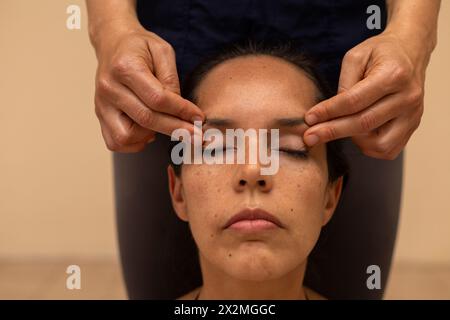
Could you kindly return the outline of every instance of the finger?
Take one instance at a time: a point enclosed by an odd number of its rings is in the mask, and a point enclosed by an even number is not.
[[[375,158],[387,160],[394,160],[404,148],[417,126],[406,117],[400,117],[392,120],[365,136],[356,136],[352,138],[353,142],[358,145],[358,146],[365,155]]]
[[[102,114],[102,119],[111,137],[116,145],[120,147],[137,143],[146,143],[154,138],[155,134],[153,131],[143,127],[136,123],[125,114],[121,111],[117,109],[112,107],[108,107]]]
[[[107,147],[110,151],[126,153],[138,152],[144,150],[147,144],[148,143],[143,143],[143,142],[131,144],[130,145],[120,146],[116,143],[109,132],[109,129],[104,125],[102,125],[101,128],[102,135],[104,139],[105,143]]]
[[[195,130],[194,128],[194,124],[185,121],[167,114],[154,111],[150,111],[151,113],[150,118],[146,119],[147,126],[153,130],[163,134],[171,136],[174,131],[178,129],[183,129],[188,131],[190,135],[193,135]]]
[[[307,129],[304,134],[304,142],[310,146],[320,143],[325,143],[337,139],[371,132],[373,130],[381,126],[402,113],[402,108],[404,101],[401,94],[396,94],[387,96],[368,108],[356,114],[346,116],[329,121],[321,123]]]
[[[107,101],[114,107],[124,112],[141,127],[156,131],[170,136],[174,130],[184,128],[192,133],[193,131],[193,123],[185,121],[173,116],[151,110],[127,87],[122,85],[113,85],[113,87],[105,93],[103,93],[103,98]],[[171,94],[176,95],[176,94],[167,91]]]
[[[358,82],[364,78],[364,73],[366,69],[370,56],[370,52],[367,52],[367,50],[359,49],[354,48],[346,53],[343,59],[340,73],[338,89],[338,93],[349,90],[351,88]]]
[[[155,42],[157,41],[149,41],[148,45],[152,56],[154,68],[155,76],[159,80],[163,87],[168,89],[170,91],[180,95],[180,90],[179,79],[176,64],[176,59],[175,52],[171,46],[167,42],[163,41]]]
[[[316,123],[327,121],[335,118],[356,113],[366,108],[388,94],[395,92],[385,85],[385,79],[386,77],[384,72],[375,72],[370,74],[365,78],[357,83],[348,90],[344,91],[329,99],[322,101],[310,109],[305,116],[306,123],[311,126]]]
[[[170,129],[158,128],[158,119],[155,119],[157,112],[153,111],[146,106],[130,89],[122,85],[118,85],[113,88],[115,89],[110,91],[107,97],[106,96],[103,98],[111,103],[113,107],[122,111],[127,114],[130,118],[142,127],[153,130],[161,132],[161,130],[167,131]],[[176,125],[180,126],[179,121],[177,121]],[[190,126],[190,123],[186,122],[186,125]],[[174,120],[178,120],[180,119],[174,117]]]
[[[122,68],[123,70],[116,76],[121,83],[126,86],[142,100],[148,108],[163,113],[174,116],[187,121],[193,122],[195,118],[204,119],[203,113],[196,105],[173,92],[164,88],[157,78],[152,74],[147,66],[141,66],[139,67]]]

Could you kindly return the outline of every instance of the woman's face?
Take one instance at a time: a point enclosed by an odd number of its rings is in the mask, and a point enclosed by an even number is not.
[[[204,112],[208,120],[227,119],[225,126],[204,124],[204,130],[214,127],[218,129],[279,129],[279,169],[275,175],[261,175],[259,164],[225,164],[221,165],[199,164],[183,164],[180,177],[176,177],[172,168],[168,167],[170,190],[174,208],[180,218],[188,222],[202,258],[233,277],[245,280],[262,280],[278,278],[302,265],[317,241],[321,228],[331,217],[340,195],[342,179],[333,184],[328,183],[328,174],[325,145],[321,144],[310,149],[306,159],[289,152],[306,150],[301,134],[306,130],[306,124],[294,124],[286,120],[283,126],[273,124],[280,119],[301,119],[307,110],[316,103],[317,92],[314,83],[294,65],[277,58],[262,55],[241,57],[226,61],[209,72],[197,89],[197,104]],[[264,228],[252,228],[250,224],[224,228],[228,220],[237,213],[247,208],[259,208],[278,218],[282,225],[267,224]]]

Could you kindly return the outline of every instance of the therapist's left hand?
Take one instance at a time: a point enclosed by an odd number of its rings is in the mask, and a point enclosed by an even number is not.
[[[345,137],[352,137],[353,142],[358,146],[365,155],[381,159],[395,159],[403,149],[413,133],[419,126],[423,112],[425,71],[430,56],[425,49],[402,40],[394,34],[385,32],[377,36],[370,38],[348,51],[343,60],[339,82],[338,94],[330,99],[320,102],[309,110],[305,117],[305,121],[310,127],[304,134],[305,143],[310,146]],[[314,144],[314,134],[317,138]]]

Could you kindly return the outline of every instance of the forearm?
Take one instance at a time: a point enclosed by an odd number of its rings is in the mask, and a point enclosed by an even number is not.
[[[388,20],[386,30],[387,33],[391,32],[395,34],[401,39],[410,45],[411,49],[423,55],[425,58],[430,56],[437,43],[437,24],[441,0],[387,0],[387,6]]]
[[[129,30],[140,26],[136,13],[136,0],[86,0],[88,14],[89,36],[94,47],[97,47],[103,34],[107,34],[116,33]]]

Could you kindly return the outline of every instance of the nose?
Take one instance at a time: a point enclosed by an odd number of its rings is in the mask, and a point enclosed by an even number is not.
[[[244,164],[240,165],[233,182],[234,188],[237,192],[242,192],[246,190],[257,190],[261,192],[268,192],[272,189],[273,185],[273,175],[261,175],[261,169],[260,165],[256,164]]]

